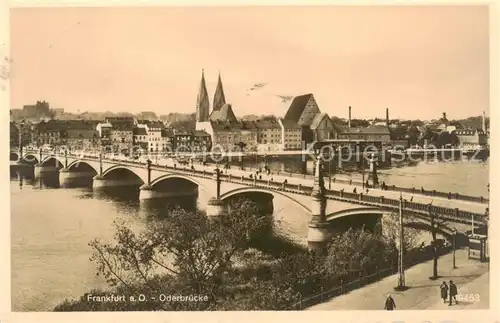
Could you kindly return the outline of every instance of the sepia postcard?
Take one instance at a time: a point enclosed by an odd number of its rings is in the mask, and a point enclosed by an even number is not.
[[[1,95],[5,124],[5,145],[9,139],[9,183],[4,184],[3,194],[1,295],[0,322],[145,320],[206,322],[327,320],[357,322],[496,322],[500,319],[495,279],[495,220],[490,224],[490,213],[495,213],[494,125],[497,115],[498,71],[494,21],[498,21],[498,5],[485,3],[357,4],[184,3],[62,3],[14,2],[2,12],[1,59]]]

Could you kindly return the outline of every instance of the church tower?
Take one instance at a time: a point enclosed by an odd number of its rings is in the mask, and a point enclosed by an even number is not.
[[[219,111],[226,102],[222,84],[220,73],[219,72],[218,80],[214,96],[213,103],[213,111]]]
[[[209,104],[209,100],[204,75],[204,71],[202,68],[202,76],[196,104],[196,121],[199,122],[204,122],[209,120],[209,115],[210,111]]]

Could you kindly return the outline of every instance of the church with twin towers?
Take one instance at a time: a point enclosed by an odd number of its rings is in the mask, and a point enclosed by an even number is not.
[[[220,74],[218,75],[218,79],[212,105],[212,109],[210,112],[210,100],[208,94],[204,73],[204,70],[202,70],[201,82],[197,97],[196,106],[196,123],[204,123],[212,121],[218,121],[233,122],[237,120],[230,104],[227,104]],[[197,130],[200,130],[197,126]]]

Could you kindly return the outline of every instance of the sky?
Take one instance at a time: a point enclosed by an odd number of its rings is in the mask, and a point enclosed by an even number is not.
[[[101,111],[126,112],[154,111],[158,114],[195,112],[196,98],[203,68],[211,104],[219,71],[222,77],[227,103],[231,104],[236,115],[257,114],[272,114],[283,116],[289,104],[282,103],[278,95],[294,96],[312,92],[321,111],[345,119],[351,105],[353,118],[385,118],[385,108],[389,109],[391,118],[436,119],[446,112],[449,119],[457,119],[489,113],[489,22],[487,6],[342,6],[312,7],[217,7],[97,8],[15,8],[11,10],[10,21],[11,30],[10,43],[12,63],[10,86],[11,109],[43,100],[68,112]],[[257,91],[247,91],[256,83],[269,83]]]

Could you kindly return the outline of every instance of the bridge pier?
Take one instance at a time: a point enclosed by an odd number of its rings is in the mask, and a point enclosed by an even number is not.
[[[140,187],[140,191],[139,198],[141,200],[145,200],[161,198],[170,198],[190,196],[198,196],[198,187],[190,188],[185,188],[181,190],[176,189],[175,191],[169,190],[171,191],[159,191],[155,190],[152,186],[145,184]]]
[[[92,184],[93,189],[103,188],[108,187],[131,186],[136,186],[141,185],[144,183],[139,179],[128,179],[124,180],[118,179],[106,179],[105,177],[98,175],[97,175],[93,177],[93,186]]]
[[[53,172],[57,172],[58,170],[58,168],[54,166],[43,166],[39,164],[36,164],[34,168],[34,173],[36,177],[40,176],[40,174],[45,173]]]
[[[60,185],[63,185],[71,183],[72,181],[76,179],[87,178],[92,178],[95,174],[95,172],[79,172],[71,171],[66,168],[63,168],[59,170],[59,181]]]
[[[311,195],[312,199],[311,210],[311,219],[308,225],[308,236],[307,238],[309,251],[322,254],[326,252],[326,248],[332,236],[329,223],[326,220],[326,204],[327,202],[325,194],[324,180],[321,174],[321,158],[318,158],[315,167],[315,174],[313,188]]]

